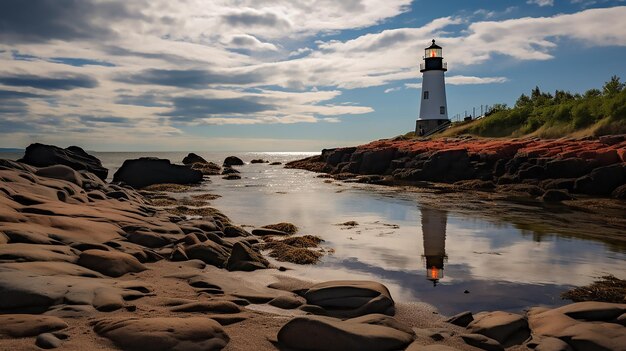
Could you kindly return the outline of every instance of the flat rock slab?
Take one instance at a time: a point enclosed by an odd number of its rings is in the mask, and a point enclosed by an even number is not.
[[[626,327],[617,324],[609,323],[579,323],[559,332],[558,338],[565,341],[576,350],[593,351],[626,351]]]
[[[98,334],[111,340],[119,347],[124,350],[137,351],[210,351],[223,349],[228,343],[230,339],[220,324],[211,319],[202,317],[191,317],[189,318],[138,318],[104,319],[95,323],[94,329]]]
[[[528,323],[524,316],[507,312],[499,311],[494,311],[479,316],[477,315],[475,320],[468,325],[467,328],[472,334],[481,334],[497,341],[502,344],[504,344],[511,338],[520,333],[525,333],[526,335],[521,339],[526,339],[530,334],[528,327]]]
[[[257,229],[253,229],[251,233],[254,235],[259,236],[287,236],[292,235],[286,232],[278,230],[266,228],[255,228]]]
[[[70,305],[90,305],[101,311],[112,311],[124,307],[126,300],[143,297],[150,291],[150,287],[131,281],[117,281],[110,279],[99,279],[70,276],[51,276],[32,274],[16,271],[0,272],[0,309],[29,309],[41,312],[48,310],[51,306],[63,304]]]
[[[216,300],[210,301],[204,301],[187,303],[172,307],[170,310],[173,312],[204,312],[230,314],[235,314],[241,312],[241,308],[236,304],[230,301]]]
[[[622,314],[626,313],[626,304],[608,303],[604,302],[589,301],[585,302],[574,303],[554,309],[554,311],[564,314],[575,319],[593,321],[608,321],[616,318]]]
[[[5,314],[0,316],[0,335],[18,338],[23,337],[35,336],[44,333],[64,329],[69,326],[60,318],[52,316],[33,315],[25,314]]]
[[[301,350],[320,351],[374,351],[399,350],[403,349],[415,339],[413,334],[383,325],[361,323],[353,321],[342,321],[331,317],[311,316],[296,317],[283,326],[278,333],[278,342],[285,347]]]
[[[136,272],[140,272],[148,269],[142,264],[135,257],[125,253],[116,251],[108,251],[93,249],[84,251],[80,255],[77,264],[87,268],[112,277],[119,277],[127,273]]]
[[[429,345],[425,346],[416,342],[415,342],[410,345],[409,346],[405,351],[459,351],[458,349],[443,345]]]
[[[535,349],[535,351],[574,351],[572,347],[568,344],[562,340],[557,338],[549,337],[541,340]]]
[[[303,294],[308,304],[320,306],[332,316],[345,317],[355,317],[373,313],[394,314],[394,302],[387,288],[383,285],[377,282],[369,281],[354,281],[346,280],[344,281],[329,281],[313,285]]]
[[[479,334],[462,334],[461,337],[466,344],[488,351],[503,351],[505,350],[503,346],[495,340],[483,335]]]
[[[21,243],[12,243],[0,246],[0,262],[21,262],[44,261],[48,262],[53,261],[75,262],[77,258],[75,251],[69,247],[64,245],[41,245]]]

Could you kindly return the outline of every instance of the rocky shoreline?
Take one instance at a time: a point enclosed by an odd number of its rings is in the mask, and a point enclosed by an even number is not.
[[[0,160],[0,349],[22,350],[37,348],[127,350],[420,350],[528,350],[626,350],[626,303],[581,302],[553,309],[532,308],[525,315],[499,311],[475,313],[465,312],[447,319],[422,305],[396,303],[385,286],[374,281],[339,281],[317,282],[300,281],[263,256],[267,244],[279,250],[304,249],[316,252],[314,248],[299,247],[305,240],[293,240],[296,229],[284,223],[248,231],[208,204],[213,195],[199,192],[190,199],[180,199],[175,192],[202,181],[208,174],[233,173],[240,162],[232,158],[220,166],[189,154],[186,167],[173,165],[167,160],[141,159],[130,162],[116,173],[117,184],[105,183],[100,162],[77,147],[64,149],[38,146],[30,150],[45,151],[34,166],[28,153],[20,162]],[[318,166],[339,151],[335,150],[308,164]],[[144,189],[136,190],[127,184],[136,181]],[[362,156],[366,162],[373,156]],[[143,167],[130,166],[139,162]]]
[[[424,186],[425,182],[446,183],[453,185],[450,189],[508,192],[518,192],[550,202],[558,202],[579,197],[611,197],[619,199],[626,199],[626,135],[613,135],[593,140],[589,139],[581,140],[567,139],[545,140],[535,138],[513,139],[476,139],[471,137],[428,140],[397,138],[377,141],[359,146],[323,150],[320,155],[288,163],[287,167],[303,169],[330,174],[337,179],[369,183],[395,185],[412,185]]]

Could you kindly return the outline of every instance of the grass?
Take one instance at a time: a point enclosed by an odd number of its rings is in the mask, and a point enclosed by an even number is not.
[[[581,95],[559,90],[553,94],[541,91],[538,87],[532,90],[530,95],[522,94],[513,107],[500,104],[489,114],[479,120],[455,123],[450,129],[442,133],[438,137],[456,136],[466,134],[484,137],[511,137],[534,136],[544,138],[556,138],[568,136],[582,137],[621,134],[626,134],[626,86],[614,75],[601,89],[591,89]]]
[[[561,297],[575,302],[590,301],[595,301],[615,303],[626,303],[626,280],[620,279],[612,275],[602,276],[601,278],[589,285],[575,288],[561,294]]]
[[[298,229],[298,227],[291,223],[286,222],[282,222],[280,223],[272,224],[263,226],[262,228],[271,229],[281,231],[289,234],[293,234],[297,233]]]

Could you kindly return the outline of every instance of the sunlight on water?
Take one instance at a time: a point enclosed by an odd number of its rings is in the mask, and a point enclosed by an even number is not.
[[[450,210],[433,209],[425,205],[418,194],[399,193],[391,188],[344,183],[318,178],[314,173],[263,164],[247,164],[239,168],[242,180],[226,180],[213,176],[197,190],[223,195],[210,204],[220,209],[238,224],[256,226],[285,221],[295,223],[303,233],[323,237],[325,249],[334,249],[334,253],[325,256],[320,264],[313,266],[300,266],[278,263],[293,269],[288,274],[312,280],[349,279],[371,279],[381,281],[389,287],[397,301],[420,301],[432,304],[443,313],[452,313],[464,310],[496,309],[518,311],[529,305],[562,305],[559,294],[570,286],[587,284],[596,277],[608,273],[618,274],[624,271],[626,259],[624,251],[615,251],[602,242],[534,233],[518,229],[515,225],[497,219],[489,220]],[[157,156],[180,162],[187,153],[96,153],[112,176],[125,159],[146,156]],[[246,162],[256,158],[282,163],[316,154],[283,152],[259,153],[236,153]],[[200,154],[210,161],[220,163],[229,154],[223,153]],[[355,221],[360,224],[353,228],[336,225],[348,221]]]

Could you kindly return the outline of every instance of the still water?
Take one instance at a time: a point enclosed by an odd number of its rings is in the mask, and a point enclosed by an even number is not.
[[[263,164],[247,164],[239,168],[242,180],[224,180],[215,175],[197,191],[219,194],[223,197],[210,202],[238,224],[256,226],[285,221],[297,224],[301,233],[317,235],[324,239],[323,247],[335,252],[325,255],[320,264],[312,266],[281,264],[293,269],[286,273],[301,278],[315,280],[346,279],[370,279],[380,281],[389,287],[395,300],[405,302],[418,301],[431,304],[445,315],[467,310],[499,310],[520,311],[530,306],[541,305],[553,306],[566,303],[558,295],[572,286],[588,284],[599,276],[610,273],[622,278],[626,267],[626,252],[600,242],[556,235],[541,235],[541,240],[531,232],[521,230],[511,223],[449,209],[436,208],[425,202],[419,193],[402,193],[388,187],[325,181],[314,173]],[[96,153],[112,175],[125,159],[143,156],[157,156],[180,162],[187,153]],[[237,153],[246,163],[255,158],[284,162],[305,157],[312,153]],[[221,153],[200,154],[208,160],[220,163],[228,155]],[[352,228],[336,224],[354,220],[360,224]]]

